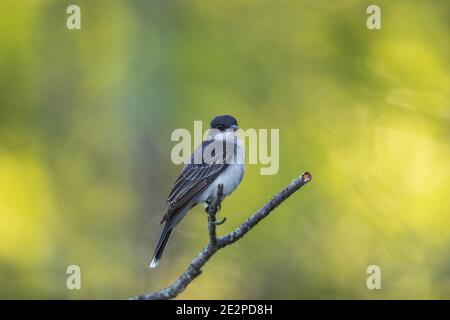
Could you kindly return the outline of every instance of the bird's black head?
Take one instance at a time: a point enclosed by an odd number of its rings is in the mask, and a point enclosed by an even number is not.
[[[210,126],[211,124],[211,129],[215,129],[221,131],[225,131],[230,129],[235,130],[239,128],[236,120],[233,116],[227,115],[220,115],[222,116],[217,116],[211,121]]]

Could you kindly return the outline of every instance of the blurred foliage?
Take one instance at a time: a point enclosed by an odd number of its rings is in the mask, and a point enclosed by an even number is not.
[[[171,130],[182,127],[192,129],[194,120],[209,121],[215,114],[235,114],[242,128],[280,128],[280,172],[273,176],[260,176],[258,165],[250,165],[240,189],[224,203],[221,214],[229,218],[218,232],[229,232],[294,177],[307,169],[315,176],[311,184],[294,196],[237,244],[219,253],[205,268],[204,272],[180,298],[201,298],[450,298],[450,187],[449,2],[416,0],[377,1],[382,10],[382,30],[370,31],[365,26],[367,1],[352,0],[328,1],[228,1],[138,1],[102,0],[77,1],[82,11],[82,30],[70,32],[66,27],[66,9],[73,1],[6,0],[1,2],[0,37],[0,298],[124,298],[169,285],[207,241],[206,218],[201,208],[195,208],[175,231],[159,268],[151,271],[147,266],[161,229],[159,223],[170,187],[181,169],[170,162]],[[82,290],[66,290],[66,267],[72,263],[82,267]],[[366,289],[366,267],[372,263],[382,267],[382,291]]]

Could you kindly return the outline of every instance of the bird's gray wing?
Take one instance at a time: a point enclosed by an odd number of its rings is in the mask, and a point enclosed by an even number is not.
[[[171,221],[174,216],[188,205],[192,206],[196,204],[196,199],[228,166],[230,156],[226,151],[227,149],[225,145],[220,146],[224,141],[205,140],[196,150],[191,157],[191,162],[185,166],[182,172],[176,181],[168,197],[168,210],[161,222],[167,221]],[[213,151],[210,153],[209,151],[203,152],[208,149]]]

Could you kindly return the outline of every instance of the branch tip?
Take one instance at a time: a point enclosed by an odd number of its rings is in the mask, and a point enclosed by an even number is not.
[[[312,175],[308,172],[304,172],[301,177],[304,182],[308,182],[312,179]]]

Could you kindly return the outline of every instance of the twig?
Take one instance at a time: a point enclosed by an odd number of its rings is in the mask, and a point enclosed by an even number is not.
[[[216,224],[217,224],[216,217],[216,213],[219,211],[221,204],[223,196],[223,185],[219,183],[217,193],[215,199],[211,202],[207,208],[208,218],[208,226],[210,242],[209,244],[212,246],[216,246],[217,245]]]
[[[220,205],[220,201],[208,210],[208,225],[210,241],[192,261],[185,272],[169,287],[153,292],[134,297],[131,299],[150,300],[170,299],[175,297],[183,291],[197,276],[201,274],[201,269],[206,263],[216,252],[225,247],[232,244],[241,238],[262,220],[269,215],[272,210],[273,210],[304,185],[311,181],[312,177],[310,173],[306,172],[294,180],[284,189],[276,195],[260,209],[252,215],[242,224],[232,232],[220,238],[216,239],[216,224],[215,217]],[[223,191],[218,190],[218,194]]]

